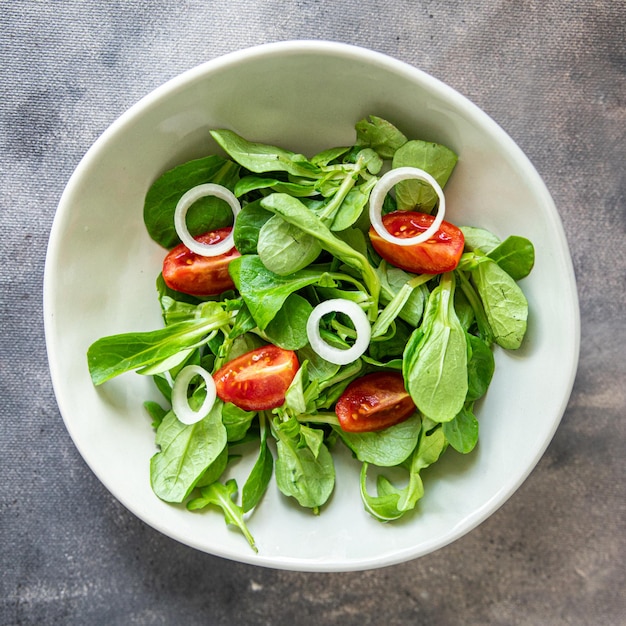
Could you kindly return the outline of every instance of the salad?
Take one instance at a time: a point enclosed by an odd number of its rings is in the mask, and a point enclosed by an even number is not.
[[[148,235],[164,248],[164,262],[156,283],[163,321],[162,329],[104,337],[91,344],[86,359],[95,386],[131,370],[152,378],[163,399],[144,403],[155,430],[156,451],[150,462],[151,488],[162,501],[185,504],[190,511],[212,506],[222,510],[226,522],[238,528],[256,551],[249,525],[273,477],[280,492],[316,514],[326,505],[335,486],[334,450],[346,445],[360,469],[360,493],[365,511],[381,522],[393,522],[413,510],[424,493],[423,470],[437,461],[448,448],[465,455],[475,448],[480,430],[474,406],[487,392],[494,370],[494,347],[515,351],[524,342],[529,305],[518,283],[534,266],[534,247],[527,239],[513,235],[502,240],[483,228],[446,222],[444,188],[456,165],[458,156],[446,146],[407,137],[389,121],[372,115],[356,123],[354,145],[330,148],[309,158],[281,147],[252,142],[225,128],[210,131],[226,156],[212,155],[182,164],[161,175],[148,190],[143,210]],[[256,459],[242,486],[232,476],[231,468],[244,453]]]

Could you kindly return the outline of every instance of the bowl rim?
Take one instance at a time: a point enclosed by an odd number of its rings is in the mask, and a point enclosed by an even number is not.
[[[163,531],[156,521],[116,494],[114,486],[91,465],[88,454],[73,428],[65,402],[65,392],[54,357],[56,346],[53,327],[56,294],[54,275],[65,220],[70,212],[69,197],[92,159],[113,135],[162,98],[214,72],[254,59],[290,54],[321,54],[355,59],[371,63],[422,84],[461,106],[468,115],[488,128],[525,168],[525,175],[529,177],[549,208],[547,215],[561,239],[562,260],[568,271],[568,285],[572,307],[573,344],[571,365],[558,414],[553,419],[551,430],[525,470],[488,502],[444,535],[429,542],[422,542],[419,548],[403,548],[382,556],[348,560],[330,564],[282,556],[267,557],[251,553],[250,558],[231,553],[226,549],[211,551],[212,555],[258,566],[297,571],[322,572],[357,571],[393,565],[424,556],[446,546],[464,536],[483,522],[505,503],[529,476],[547,449],[564,415],[573,387],[578,366],[580,347],[580,311],[572,260],[560,217],[553,200],[543,180],[526,155],[501,126],[484,111],[455,89],[419,68],[381,52],[350,44],[324,40],[303,39],[267,43],[232,51],[199,64],[171,78],[142,97],[115,119],[90,146],[73,171],[60,198],[51,228],[44,267],[43,296],[44,332],[52,385],[62,418],[73,442],[85,462],[112,495],[137,517],[156,530],[179,542],[207,553],[207,550],[182,536]]]

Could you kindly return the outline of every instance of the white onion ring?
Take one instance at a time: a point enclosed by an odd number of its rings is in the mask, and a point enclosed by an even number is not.
[[[232,230],[225,239],[214,244],[208,244],[199,242],[190,234],[186,224],[186,216],[189,209],[197,200],[207,196],[214,196],[228,203],[235,218],[241,209],[241,205],[235,195],[228,189],[221,185],[209,183],[195,186],[186,192],[177,203],[174,216],[174,224],[176,232],[183,243],[193,252],[202,256],[216,256],[229,252],[234,246],[234,240]]]
[[[371,333],[371,327],[364,311],[354,302],[341,298],[324,301],[315,307],[309,317],[307,323],[307,334],[311,347],[319,356],[336,365],[345,365],[351,363],[361,356],[368,349]],[[329,345],[322,339],[319,328],[319,323],[323,316],[332,312],[343,313],[350,318],[355,328],[357,335],[355,343],[348,349],[337,348]]]
[[[441,187],[434,178],[427,172],[418,168],[410,167],[400,167],[389,171],[378,180],[370,195],[369,215],[371,224],[379,236],[388,242],[403,246],[409,246],[425,242],[437,233],[445,216],[445,198]],[[394,185],[406,179],[416,179],[429,183],[436,193],[439,199],[437,215],[429,228],[415,237],[407,238],[400,238],[393,235],[384,227],[382,220],[382,209],[384,198]]]
[[[186,425],[191,425],[203,419],[209,412],[215,403],[216,397],[216,389],[213,377],[204,369],[197,365],[188,365],[181,370],[176,377],[172,391],[172,409],[179,421]],[[201,406],[196,410],[191,409],[187,395],[189,384],[196,375],[202,377],[206,385],[206,396]]]

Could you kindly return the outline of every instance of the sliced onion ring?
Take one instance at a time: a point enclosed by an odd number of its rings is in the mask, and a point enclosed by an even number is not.
[[[232,191],[221,185],[208,183],[196,186],[187,191],[179,200],[175,210],[174,219],[175,230],[182,242],[193,252],[202,256],[217,256],[228,252],[235,246],[232,232],[223,240],[214,244],[200,243],[190,234],[186,224],[186,216],[189,209],[195,202],[204,197],[209,196],[216,197],[227,202],[231,209],[235,218],[242,207]]]
[[[351,363],[361,356],[368,349],[371,333],[371,327],[364,311],[354,302],[341,298],[324,301],[314,308],[307,321],[307,333],[311,347],[319,356],[336,365],[345,365]],[[343,313],[350,318],[356,331],[357,337],[355,343],[348,349],[337,348],[329,345],[322,339],[319,328],[319,323],[324,315],[334,312]]]
[[[209,372],[197,365],[188,365],[181,370],[176,377],[172,391],[172,409],[179,421],[186,425],[191,425],[201,420],[207,415],[214,405],[216,398],[216,391],[215,382]],[[188,388],[191,381],[195,376],[201,376],[205,382],[206,388],[206,395],[202,404],[197,410],[193,410],[190,406],[187,394]]]
[[[445,216],[445,199],[442,188],[432,176],[427,172],[418,168],[410,167],[400,167],[389,171],[380,178],[370,194],[369,215],[371,224],[379,236],[388,242],[403,246],[410,246],[425,242],[437,233]],[[437,215],[429,228],[415,237],[407,238],[400,238],[393,235],[384,227],[382,220],[382,209],[384,198],[394,185],[406,179],[414,179],[426,182],[434,189],[439,199]]]

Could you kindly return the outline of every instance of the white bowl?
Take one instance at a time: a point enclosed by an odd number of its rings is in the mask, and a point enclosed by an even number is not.
[[[501,506],[527,477],[547,447],[564,412],[576,371],[579,345],[579,312],[572,266],[560,219],[546,187],[522,151],[491,118],[454,90],[417,69],[378,53],[338,43],[299,41],[264,45],[216,58],[166,83],[123,114],[93,145],[74,172],[61,199],[51,234],[45,270],[44,298],[46,339],[54,388],[67,429],[88,465],[114,496],[142,520],[168,536],[208,553],[261,566],[307,571],[348,571],[391,565],[427,554],[466,534]],[[141,405],[146,398],[157,398],[150,380],[130,372],[95,389],[87,372],[86,351],[91,343],[104,335],[159,328],[162,324],[154,285],[164,252],[148,238],[142,219],[144,194],[152,182],[169,167],[216,151],[208,129],[228,127],[249,139],[278,145],[311,155],[324,148],[354,141],[354,123],[370,113],[390,120],[408,136],[441,142],[459,153],[459,163],[446,189],[448,220],[483,227],[504,238],[512,233],[530,238],[536,246],[536,267],[521,283],[530,303],[529,330],[522,350],[512,353],[496,350],[496,372],[490,390],[478,410],[481,431],[479,447],[466,457],[449,450],[440,462],[424,474],[426,493],[416,512],[400,522],[383,525],[364,512],[358,489],[358,468],[347,453],[338,454],[336,492],[318,517],[291,504],[272,485],[248,523],[260,551],[256,555],[239,533],[226,526],[219,511],[192,512],[160,501],[149,488],[149,460],[156,450],[150,421]]]

